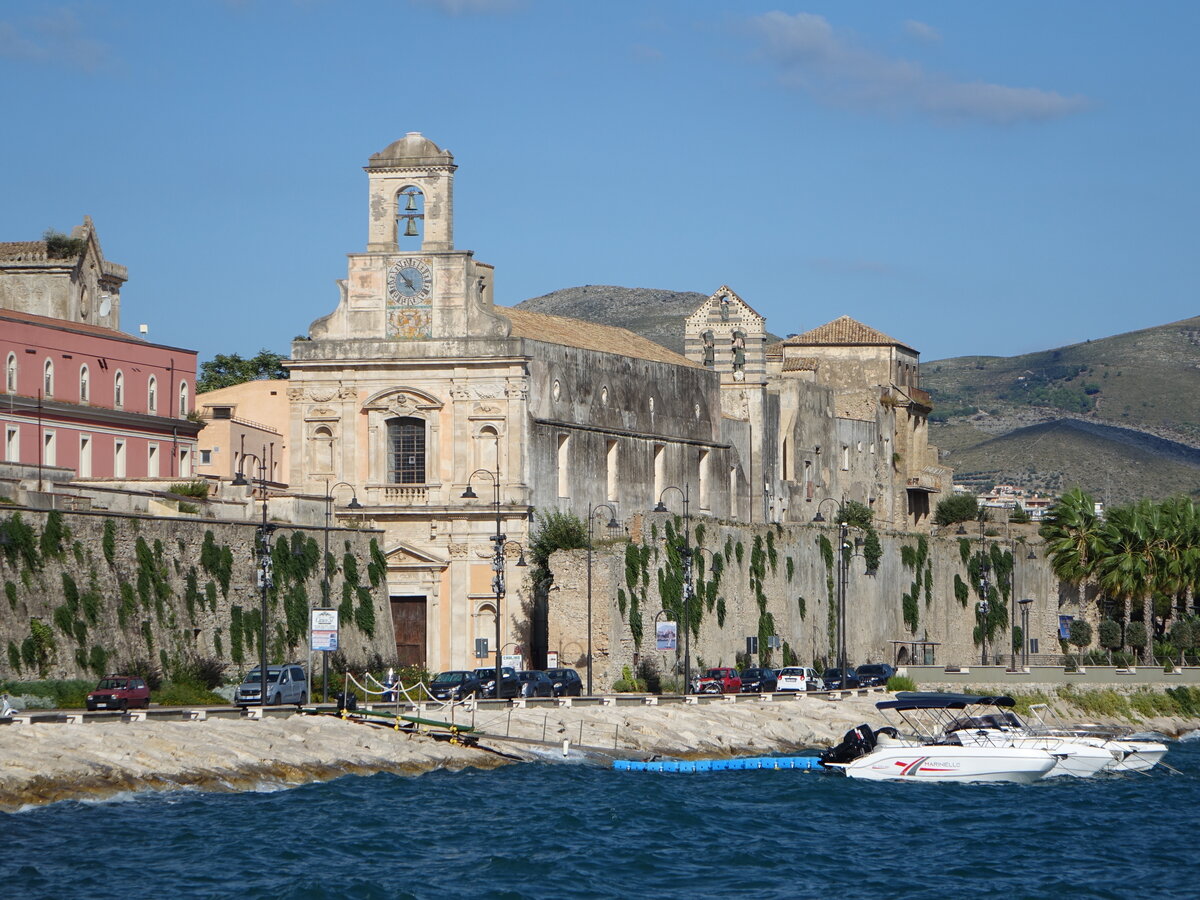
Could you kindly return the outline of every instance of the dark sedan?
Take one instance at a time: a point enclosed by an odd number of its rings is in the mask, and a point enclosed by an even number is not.
[[[768,668],[748,668],[741,673],[742,684],[741,693],[772,693],[776,691],[778,686],[778,678],[776,672]]]
[[[888,664],[865,664],[856,668],[860,686],[867,686],[886,685],[889,679],[895,675],[895,668]]]
[[[434,699],[458,701],[480,694],[480,682],[475,672],[467,670],[452,670],[439,673],[432,681],[429,688],[430,692]]]
[[[501,683],[499,693],[499,699],[505,699],[520,696],[520,682],[513,668],[505,666],[501,670]],[[495,667],[481,667],[474,671],[480,682],[480,697],[497,699],[495,672]]]
[[[553,684],[545,672],[541,671],[518,671],[516,675],[520,683],[520,697],[554,697]]]
[[[582,696],[583,685],[580,676],[573,668],[552,668],[545,671],[551,681],[553,688],[554,696]]]
[[[825,690],[836,690],[846,688],[856,688],[860,686],[855,668],[846,666],[845,677],[840,668],[835,667],[826,669],[822,676]]]

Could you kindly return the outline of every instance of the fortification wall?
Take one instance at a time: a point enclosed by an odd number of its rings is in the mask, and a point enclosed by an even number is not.
[[[12,509],[0,512],[0,529],[9,539],[0,546],[0,578],[5,592],[0,604],[0,678],[90,678],[134,659],[149,659],[166,669],[192,654],[223,659],[231,671],[248,671],[259,659],[260,608],[255,523],[74,512]],[[352,662],[377,654],[387,661],[396,654],[382,558],[372,547],[379,532],[330,529],[330,605],[341,607],[341,652]],[[308,608],[322,604],[324,530],[280,525],[271,537],[275,587],[269,592],[267,646],[270,661],[307,661]]]

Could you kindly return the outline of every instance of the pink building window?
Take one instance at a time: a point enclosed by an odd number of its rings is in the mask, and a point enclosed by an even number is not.
[[[151,376],[148,382],[147,407],[147,411],[152,414],[157,412],[157,382],[155,377]]]
[[[186,417],[188,413],[188,387],[186,382],[181,382],[179,389],[178,408],[178,416],[182,418]]]
[[[44,366],[44,380],[43,391],[45,396],[53,396],[54,390],[54,368],[52,359],[46,359]]]
[[[122,371],[116,371],[114,379],[114,406],[117,408],[123,408],[124,402],[124,395],[123,390],[124,380]]]
[[[6,375],[5,377],[6,391],[10,393],[15,393],[17,389],[17,360],[15,354],[10,353],[7,359],[6,366]]]
[[[90,376],[88,367],[85,365],[80,368],[79,395],[80,403],[89,403]]]

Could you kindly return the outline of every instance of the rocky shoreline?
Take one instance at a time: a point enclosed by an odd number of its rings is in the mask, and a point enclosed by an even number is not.
[[[832,745],[855,724],[880,722],[874,705],[880,694],[834,701],[812,697],[756,703],[710,703],[697,705],[536,707],[506,710],[456,711],[456,722],[479,729],[478,747],[328,716],[295,715],[258,720],[213,718],[198,722],[152,720],[79,724],[43,724],[0,727],[0,812],[69,800],[99,799],[130,791],[194,789],[231,792],[328,780],[348,774],[367,775],[382,772],[413,775],[437,769],[492,768],[520,759],[561,758],[562,741],[603,763],[605,753],[623,756],[723,757],[779,753]],[[1134,727],[1177,735],[1200,727],[1200,720],[1165,719],[1140,722]]]

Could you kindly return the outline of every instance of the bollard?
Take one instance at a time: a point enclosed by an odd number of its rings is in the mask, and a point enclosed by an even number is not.
[[[569,755],[569,745],[570,743],[568,739],[564,739],[562,743],[563,753],[564,758]]]

